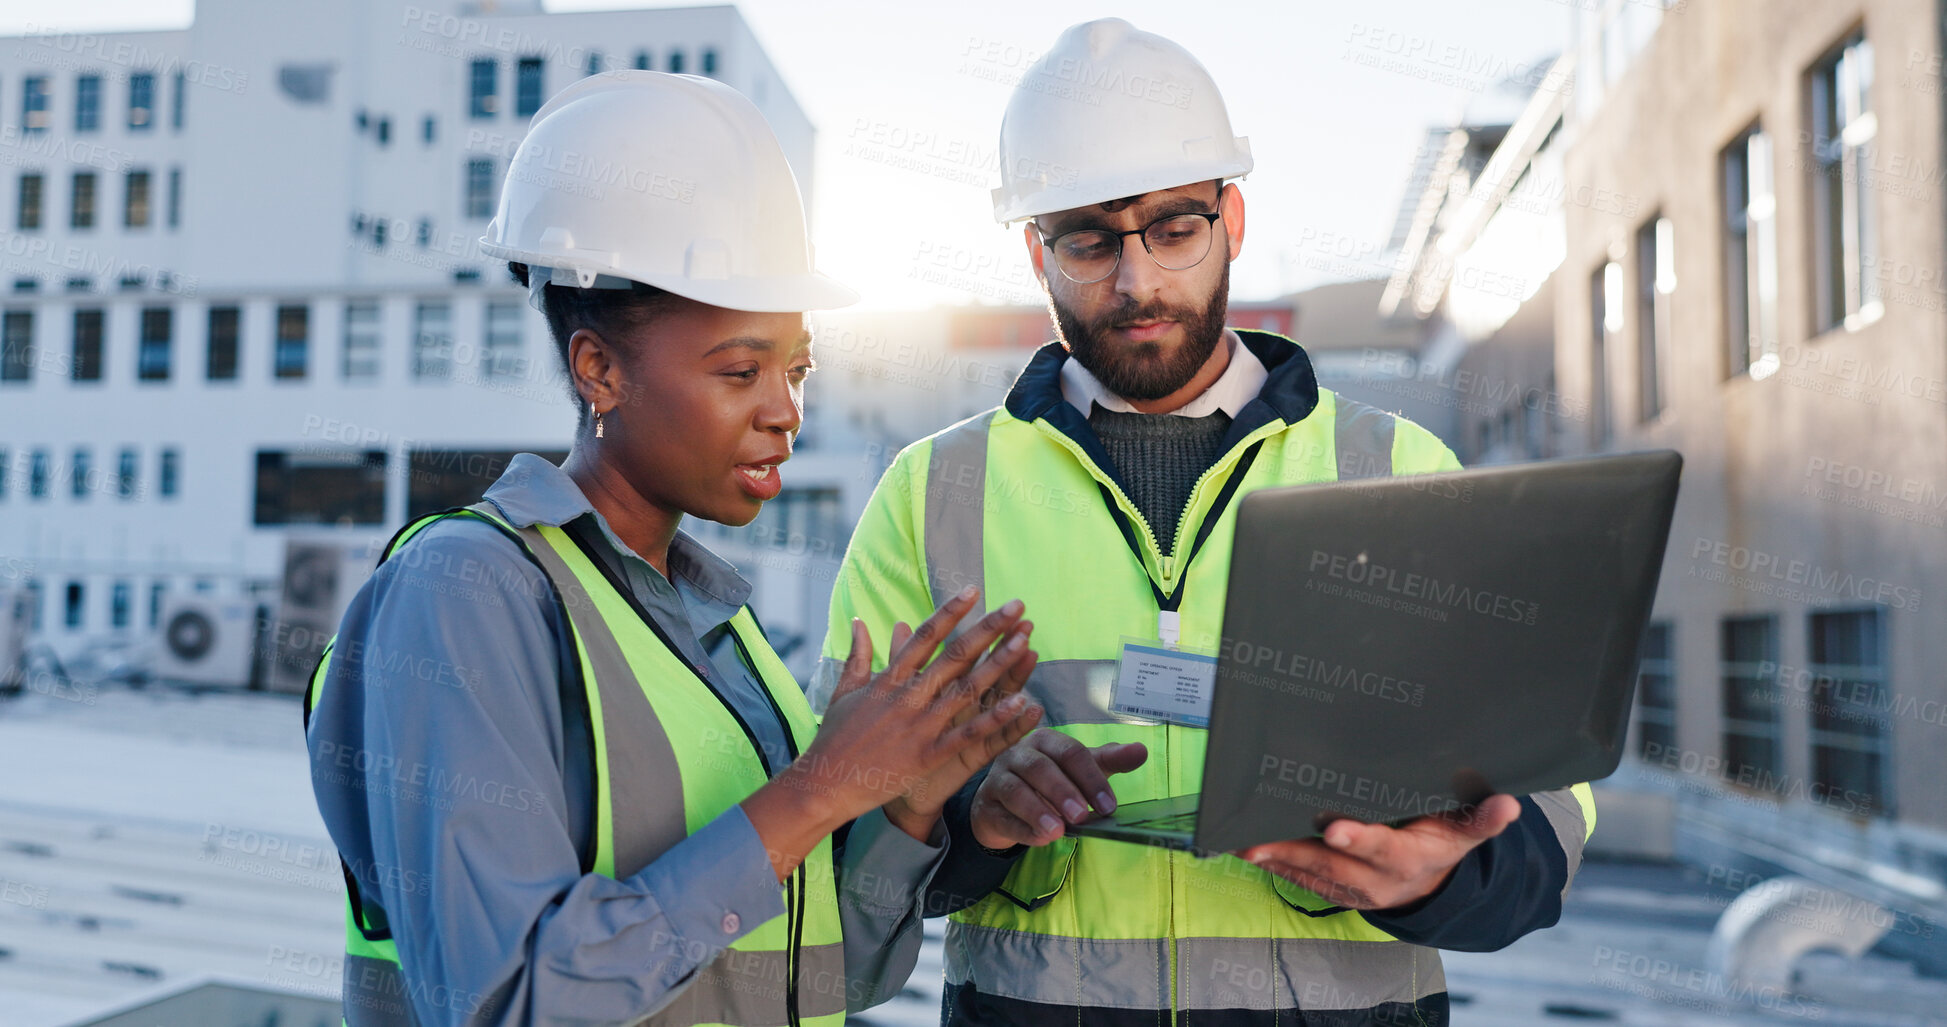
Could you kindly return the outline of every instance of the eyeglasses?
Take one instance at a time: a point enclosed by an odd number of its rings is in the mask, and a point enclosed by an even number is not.
[[[1117,272],[1126,236],[1139,235],[1147,254],[1159,266],[1167,270],[1184,270],[1196,266],[1208,255],[1214,235],[1214,223],[1222,215],[1217,211],[1171,215],[1160,218],[1139,229],[1122,232],[1099,229],[1085,229],[1042,238],[1062,275],[1077,284],[1091,284],[1102,280]]]

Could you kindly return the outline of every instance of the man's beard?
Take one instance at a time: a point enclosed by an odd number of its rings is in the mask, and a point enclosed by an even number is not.
[[[1131,401],[1152,401],[1171,395],[1189,383],[1207,361],[1222,336],[1227,309],[1228,265],[1226,261],[1218,284],[1203,310],[1174,307],[1158,302],[1140,307],[1130,300],[1086,324],[1050,295],[1050,306],[1057,328],[1057,337],[1068,346],[1072,356],[1113,394]],[[1165,352],[1159,342],[1127,343],[1107,338],[1114,325],[1147,320],[1170,320],[1180,324],[1185,338],[1173,351]]]

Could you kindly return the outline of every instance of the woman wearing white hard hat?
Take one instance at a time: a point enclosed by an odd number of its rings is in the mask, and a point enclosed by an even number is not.
[[[708,78],[618,71],[581,80],[541,109],[516,154],[482,251],[508,262],[548,321],[581,413],[573,449],[562,467],[522,454],[476,505],[406,525],[349,609],[306,699],[317,802],[346,867],[348,920],[344,1015],[349,1027],[462,1023],[834,1024],[903,984],[917,951],[917,895],[944,852],[939,807],[995,753],[1025,734],[1041,715],[1019,692],[1035,662],[1019,602],[1006,603],[933,655],[978,596],[963,592],[915,630],[895,629],[885,671],[871,673],[873,642],[857,622],[844,683],[820,726],[748,610],[750,586],[724,561],[677,529],[685,515],[742,526],[776,495],[802,416],[802,386],[811,361],[803,311],[852,303],[855,294],[811,268],[799,193],[776,138],[746,98]]]

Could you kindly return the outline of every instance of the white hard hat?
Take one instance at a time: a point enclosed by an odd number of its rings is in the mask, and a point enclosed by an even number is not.
[[[557,93],[538,111],[510,163],[496,213],[480,243],[483,253],[530,266],[530,299],[538,308],[543,284],[550,283],[586,288],[625,287],[634,280],[716,307],[763,312],[789,312],[838,307],[857,302],[858,293],[814,270],[799,191],[780,144],[756,107],[736,90],[709,78],[620,69],[584,78]]]
[[[1186,49],[1165,37],[1138,30],[1123,19],[1109,18],[1073,25],[1026,72],[1015,88],[1004,115],[999,144],[1002,185],[993,191],[996,220],[1003,223],[1197,182],[1245,176],[1253,167],[1247,138],[1233,135],[1225,105],[1210,74]]]

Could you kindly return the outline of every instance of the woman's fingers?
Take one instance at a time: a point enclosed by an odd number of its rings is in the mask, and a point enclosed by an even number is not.
[[[872,645],[869,634],[862,620],[855,617],[851,623],[851,649],[831,699],[835,700],[868,685],[871,681]]]
[[[909,638],[891,652],[887,669],[881,678],[881,687],[894,687],[906,681],[930,660],[942,641],[946,640],[953,627],[979,598],[979,588],[969,586],[940,607],[914,630]]]
[[[991,645],[1009,631],[1020,620],[1025,606],[1018,600],[1012,600],[982,618],[967,630],[947,641],[937,657],[925,670],[917,684],[920,701],[932,702],[954,682],[981,670],[978,664]],[[998,674],[986,674],[976,696]],[[1018,655],[1018,649],[1004,657],[1010,661]]]

